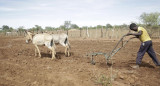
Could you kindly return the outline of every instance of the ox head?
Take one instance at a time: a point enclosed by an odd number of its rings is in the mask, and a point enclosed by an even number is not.
[[[32,32],[25,31],[26,33],[26,43],[28,44],[29,42],[33,42],[32,41],[34,34],[30,33]]]

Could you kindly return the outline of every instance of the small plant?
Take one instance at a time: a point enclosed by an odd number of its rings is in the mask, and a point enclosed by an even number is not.
[[[112,86],[111,82],[111,78],[106,76],[102,74],[97,78],[96,83],[97,83],[103,86]]]

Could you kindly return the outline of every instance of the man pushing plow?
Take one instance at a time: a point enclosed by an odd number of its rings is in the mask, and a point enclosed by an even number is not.
[[[156,66],[160,66],[160,63],[157,57],[156,58],[156,54],[152,46],[152,41],[149,35],[148,36],[148,32],[142,27],[138,27],[135,23],[131,23],[129,28],[134,31],[138,33],[130,33],[130,32],[125,36],[133,35],[140,39],[141,43],[141,45],[137,54],[136,63],[136,65],[131,67],[134,68],[139,68],[139,64],[140,65],[142,60],[145,53],[146,51],[150,57],[151,57],[153,61]]]
[[[131,67],[134,68],[139,68],[140,63],[141,64],[143,56],[144,56],[145,52],[147,52],[152,59],[156,66],[160,66],[160,63],[152,46],[152,41],[148,33],[143,27],[138,27],[135,23],[131,23],[129,28],[137,33],[130,33],[130,32],[123,36],[122,37],[118,42],[114,48],[113,48],[111,52],[107,53],[99,52],[95,52],[88,54],[87,53],[87,57],[89,54],[91,57],[91,63],[95,65],[94,56],[99,55],[104,55],[107,61],[108,64],[109,59],[113,60],[111,58],[121,49],[126,45],[129,41],[130,40],[134,38],[139,38],[141,42],[142,42],[138,52],[137,55],[136,61],[136,65]],[[128,35],[133,35],[136,37],[133,37],[124,42],[123,40],[126,36],[130,36]],[[122,44],[121,45],[121,46],[118,45]]]

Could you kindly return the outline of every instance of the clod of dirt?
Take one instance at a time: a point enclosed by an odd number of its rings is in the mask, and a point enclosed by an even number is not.
[[[125,80],[127,77],[127,75],[121,72],[118,72],[118,75],[119,79]]]

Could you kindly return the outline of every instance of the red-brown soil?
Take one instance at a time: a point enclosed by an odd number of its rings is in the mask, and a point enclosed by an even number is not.
[[[25,39],[22,37],[2,37],[1,35],[0,40],[0,86],[105,86],[110,85],[106,82],[109,82],[111,78],[111,66],[112,68],[112,80],[110,84],[114,86],[160,86],[160,68],[156,67],[151,59],[146,52],[141,67],[138,69],[134,69],[130,67],[135,64],[136,55],[140,45],[140,41],[136,40],[135,41],[131,41],[114,56],[113,57],[113,65],[107,65],[104,56],[100,55],[95,57],[96,64],[94,65],[90,64],[90,57],[85,55],[88,53],[95,52],[108,52],[112,50],[118,40],[93,39],[70,39],[71,49],[71,57],[65,57],[64,52],[64,47],[58,45],[56,50],[58,59],[54,60],[51,60],[51,56],[48,51],[48,49],[44,47],[40,47],[42,54],[42,58],[34,57],[34,51],[35,47],[32,43],[28,44],[25,43]],[[156,40],[153,40],[153,47],[156,52],[160,52],[160,39]],[[160,56],[157,55],[157,56],[160,61]]]

